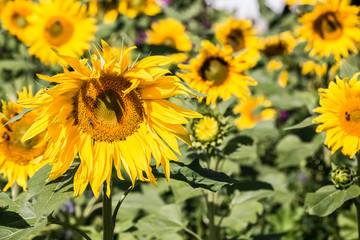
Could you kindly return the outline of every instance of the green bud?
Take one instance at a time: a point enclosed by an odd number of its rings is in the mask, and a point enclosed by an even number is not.
[[[339,168],[332,170],[330,174],[331,180],[335,185],[338,188],[344,189],[348,187],[353,183],[355,174],[354,173],[352,170],[346,167],[342,167],[344,168]]]

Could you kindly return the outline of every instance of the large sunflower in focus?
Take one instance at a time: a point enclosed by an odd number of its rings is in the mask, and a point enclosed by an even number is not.
[[[359,7],[350,5],[350,1],[346,0],[329,0],[325,3],[318,3],[315,7],[313,11],[302,16],[299,20],[303,25],[303,26],[299,28],[298,33],[302,39],[309,41],[305,49],[306,51],[310,51],[309,55],[312,56],[317,55],[320,57],[326,57],[333,55],[336,60],[340,60],[343,57],[347,57],[351,51],[357,53],[356,42],[360,40],[360,30],[358,26],[360,22],[358,14],[360,9]]]
[[[151,24],[151,30],[147,31],[148,37],[148,43],[158,45],[166,45],[178,50],[179,51],[190,51],[192,47],[192,44],[189,38],[185,32],[185,26],[180,22],[174,19],[167,19],[159,20],[158,22]]]
[[[138,14],[143,13],[149,16],[153,16],[161,12],[161,10],[155,0],[121,0],[119,4],[119,13],[127,16],[131,18],[135,18]]]
[[[110,181],[113,162],[119,178],[123,179],[120,169],[122,165],[133,182],[137,179],[157,184],[150,165],[152,155],[156,162],[156,166],[162,165],[167,179],[169,179],[170,171],[169,160],[178,160],[173,151],[180,154],[176,138],[190,144],[189,134],[182,125],[188,123],[185,117],[193,118],[202,117],[198,113],[184,109],[164,99],[179,94],[188,94],[189,90],[182,85],[177,77],[168,75],[169,71],[163,68],[157,67],[171,63],[171,59],[159,56],[148,57],[134,64],[130,64],[128,55],[133,48],[128,49],[119,54],[111,49],[106,43],[102,41],[103,53],[99,56],[93,55],[91,58],[92,68],[88,68],[87,59],[80,60],[73,57],[59,55],[74,69],[51,77],[38,76],[42,79],[59,83],[54,87],[45,91],[45,93],[36,97],[21,101],[22,105],[28,107],[34,107],[42,109],[42,114],[25,134],[23,141],[42,132],[48,127],[47,139],[50,145],[43,157],[48,159],[53,166],[50,175],[50,179],[55,179],[61,175],[69,168],[78,153],[81,162],[74,177],[74,197],[81,195],[89,182],[96,197],[99,195],[101,185],[105,180],[108,185],[107,195],[110,195]]]
[[[202,42],[202,49],[200,49],[199,58],[190,59],[190,65],[179,64],[179,66],[183,73],[178,73],[179,76],[189,83],[190,86],[198,91],[208,95],[206,99],[207,106],[211,103],[215,105],[219,96],[224,100],[228,99],[233,93],[240,97],[248,96],[250,93],[248,86],[258,85],[256,81],[243,72],[254,66],[257,62],[259,55],[257,51],[245,51],[234,57],[232,48],[228,45],[222,50],[219,46],[215,46],[208,40]]]
[[[82,6],[80,2],[72,0],[53,0],[49,1],[43,0],[35,9],[34,13],[29,19],[30,24],[25,33],[24,42],[30,46],[29,51],[32,54],[38,57],[43,62],[47,64],[56,64],[59,60],[61,64],[67,64],[62,60],[50,49],[55,48],[65,54],[75,56],[82,55],[86,49],[88,49],[89,44],[94,38],[95,27],[93,19],[87,17],[85,4]]]
[[[342,147],[342,151],[343,153],[352,157],[360,150],[360,82],[357,80],[360,73],[356,73],[349,81],[349,83],[347,78],[341,79],[336,75],[336,82],[333,81],[329,83],[328,89],[319,89],[320,101],[320,106],[313,111],[322,114],[313,120],[313,122],[321,123],[316,130],[318,132],[326,132],[325,144],[330,148],[332,153],[333,153]]]
[[[16,1],[11,1],[7,2],[3,9],[1,13],[1,18],[3,25],[3,27],[9,31],[12,34],[16,36],[20,39],[22,40],[24,36],[24,33],[25,29],[29,26],[28,19],[27,21],[28,16],[32,14],[34,6],[34,3],[30,1],[24,0],[14,0]],[[0,3],[0,4],[4,4],[5,3]]]
[[[252,47],[256,47],[258,43],[258,39],[255,35],[255,31],[252,26],[252,21],[248,20],[241,19],[237,20],[233,18],[230,18],[224,23],[216,26],[216,36],[223,45],[229,45],[233,48],[234,52],[239,51],[245,48]]]
[[[10,119],[22,112],[23,108],[14,102],[8,102],[2,101],[2,112],[0,115],[0,124],[1,122],[0,131],[0,172],[4,174],[4,178],[8,177],[8,182],[4,189],[4,192],[16,182],[25,192],[27,184],[27,178],[32,176],[37,170],[45,164],[45,162],[41,161],[43,153],[44,153],[46,144],[43,140],[45,134],[43,133],[22,143],[21,139],[28,128],[32,125],[34,121],[39,115],[39,111],[36,110],[26,114],[19,120],[6,124]],[[28,93],[26,88],[24,88],[22,93],[18,93],[20,102],[23,99],[33,96],[30,89]]]

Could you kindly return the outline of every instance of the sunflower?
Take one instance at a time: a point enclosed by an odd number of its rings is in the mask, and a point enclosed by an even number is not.
[[[327,65],[326,63],[320,64],[310,60],[305,62],[301,65],[301,73],[304,75],[310,74],[314,74],[318,77],[323,77],[327,72]]]
[[[255,35],[255,31],[252,26],[252,22],[249,20],[241,19],[237,20],[233,18],[229,18],[225,23],[215,26],[216,36],[223,45],[229,45],[233,48],[234,52],[242,50],[242,49],[250,47],[255,48],[258,44],[258,39]]]
[[[1,18],[3,25],[3,27],[9,31],[12,34],[18,37],[18,38],[22,40],[23,39],[25,30],[29,25],[27,18],[32,14],[33,10],[35,4],[33,2],[25,0],[14,0],[16,1],[11,1],[7,2],[1,13]]]
[[[185,26],[180,22],[174,19],[168,18],[170,19],[163,19],[151,24],[151,30],[147,31],[148,39],[148,44],[161,45],[166,45],[178,50],[179,51],[190,51],[192,48],[192,44],[189,38],[185,32]]]
[[[259,47],[264,54],[266,56],[269,58],[273,57],[286,55],[291,53],[293,49],[296,44],[296,40],[289,30],[276,35],[264,37],[260,39]]]
[[[131,18],[137,17],[136,16],[140,13],[144,13],[144,14],[149,16],[153,16],[161,12],[161,10],[155,0],[121,0],[119,4],[119,10],[120,14],[123,14]]]
[[[112,23],[116,20],[119,14],[118,7],[117,3],[112,1],[106,1],[90,0],[86,0],[87,6],[87,11],[89,16],[95,17],[99,19],[102,19],[103,23],[107,24]],[[103,8],[103,11],[99,10]]]
[[[240,97],[248,96],[250,93],[248,86],[254,86],[258,84],[254,79],[244,74],[244,71],[254,66],[259,58],[258,52],[249,50],[242,52],[234,58],[231,46],[226,45],[223,51],[219,46],[215,46],[209,41],[206,40],[202,42],[202,49],[200,49],[199,58],[190,59],[190,65],[181,64],[177,66],[184,72],[177,74],[191,85],[190,86],[200,92],[211,96],[206,97],[206,105],[212,104],[216,105],[216,101],[220,96],[224,100],[228,99],[233,93]]]
[[[234,114],[241,114],[241,116],[235,120],[235,124],[236,124],[239,130],[247,128],[253,128],[257,122],[264,120],[271,120],[275,119],[276,112],[272,107],[272,103],[263,96],[248,96],[250,97],[240,100],[233,110]]]
[[[278,83],[282,88],[283,86],[283,88],[287,86],[288,82],[288,71],[286,70],[282,70],[279,75],[278,79]]]
[[[320,2],[322,3],[326,3],[326,0],[285,0],[285,3],[290,6],[299,5],[314,5]]]
[[[341,79],[336,75],[336,81],[331,81],[327,89],[319,89],[320,101],[320,106],[313,111],[322,114],[313,120],[313,122],[321,123],[316,129],[317,132],[326,132],[325,144],[330,148],[332,153],[333,153],[342,147],[342,152],[346,155],[353,157],[356,152],[360,150],[360,82],[357,80],[360,73],[355,73],[348,83],[348,78]]]
[[[356,42],[360,41],[360,30],[358,26],[360,22],[358,14],[360,9],[359,7],[350,5],[350,1],[346,0],[329,0],[325,3],[318,3],[315,7],[313,11],[302,16],[299,20],[303,25],[298,29],[298,33],[301,38],[306,41],[309,41],[305,49],[306,51],[310,51],[309,55],[312,56],[318,55],[320,57],[328,57],[332,54],[336,60],[340,60],[342,56],[346,58],[349,54],[349,50],[351,52],[357,53]]]
[[[41,61],[47,64],[54,64],[59,61],[62,65],[67,63],[61,60],[50,48],[55,48],[64,53],[64,54],[77,56],[82,55],[85,50],[88,49],[89,42],[95,39],[93,35],[95,30],[94,20],[86,16],[86,5],[82,6],[81,3],[73,0],[57,0],[47,1],[43,0],[34,10],[34,14],[29,19],[30,24],[25,33],[24,42],[28,45],[30,45],[29,52],[40,58]]]
[[[2,101],[2,112],[0,115],[0,120],[1,124],[0,129],[0,172],[3,173],[4,178],[8,177],[8,182],[4,189],[4,192],[16,182],[26,192],[27,178],[32,176],[37,170],[45,164],[45,162],[41,161],[46,145],[42,140],[44,137],[44,133],[38,135],[24,142],[21,142],[21,138],[34,121],[39,115],[39,111],[36,110],[26,114],[19,120],[6,124],[10,119],[22,112],[23,108],[14,102],[8,102]],[[22,93],[18,92],[20,102],[23,99],[33,96],[30,89],[29,93],[25,87]]]
[[[156,166],[162,165],[167,179],[169,179],[170,171],[169,160],[178,160],[173,151],[180,154],[176,138],[191,145],[189,134],[182,125],[188,123],[185,117],[193,118],[202,117],[197,112],[186,110],[163,99],[180,94],[188,94],[189,90],[174,76],[169,76],[169,70],[158,67],[171,63],[172,59],[160,56],[148,57],[136,63],[130,64],[128,56],[134,47],[128,49],[119,54],[102,41],[103,52],[98,56],[92,55],[91,60],[92,68],[88,67],[87,59],[80,60],[74,57],[60,55],[75,71],[66,71],[51,77],[39,75],[42,79],[59,84],[37,97],[21,101],[22,106],[41,108],[43,113],[30,128],[24,136],[23,141],[42,132],[48,127],[47,141],[49,146],[44,156],[53,166],[50,175],[50,181],[62,175],[69,167],[78,153],[81,162],[74,177],[74,196],[79,196],[85,189],[89,182],[96,197],[98,197],[102,183],[106,181],[108,187],[107,195],[110,195],[110,181],[113,161],[117,172],[117,177],[123,179],[120,169],[122,165],[134,183],[136,178],[157,184],[150,165],[152,155],[156,162]]]

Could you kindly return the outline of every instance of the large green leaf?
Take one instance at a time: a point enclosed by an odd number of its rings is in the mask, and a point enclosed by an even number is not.
[[[309,193],[306,195],[304,207],[305,207],[307,213],[311,215],[326,216],[330,214],[340,207],[348,200],[358,197],[360,194],[360,187],[356,185],[353,185],[348,188],[343,190],[337,189],[333,185],[329,185],[321,188],[314,193]]]
[[[176,180],[183,181],[187,183],[194,188],[203,188],[212,191],[216,192],[223,187],[228,187],[237,189],[241,191],[246,191],[262,189],[272,189],[271,185],[267,183],[258,181],[247,181],[237,180],[230,177],[224,173],[215,171],[201,167],[199,163],[199,159],[195,159],[191,164],[187,165],[183,163],[179,162],[173,162],[170,171],[170,178]],[[164,173],[162,168],[156,169],[153,166],[153,172],[156,177],[165,177]]]
[[[340,230],[340,235],[343,239],[354,240],[358,239],[358,232],[357,215],[356,208],[355,204],[352,204],[350,209],[345,211],[343,211],[338,215],[337,220]]]
[[[342,61],[340,72],[341,79],[346,77],[351,78],[354,74],[358,72],[358,68],[353,64],[352,65],[350,61]]]
[[[288,130],[299,129],[314,125],[316,124],[311,121],[316,117],[313,116],[311,116],[305,119],[301,122],[292,126],[285,128],[284,129],[284,130]]]

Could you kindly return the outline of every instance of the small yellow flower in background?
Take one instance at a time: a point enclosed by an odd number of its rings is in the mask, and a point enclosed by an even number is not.
[[[219,46],[215,46],[208,40],[202,42],[202,48],[199,53],[199,57],[190,60],[190,65],[181,64],[177,66],[184,72],[177,75],[183,78],[193,88],[202,93],[209,95],[206,99],[206,105],[211,104],[216,105],[216,102],[219,96],[224,100],[228,99],[231,95],[235,94],[241,98],[250,94],[248,87],[257,85],[257,82],[252,78],[247,75],[243,72],[256,65],[259,56],[258,51],[245,51],[233,58],[233,52],[231,47],[227,45],[223,50]]]
[[[326,132],[325,144],[330,148],[332,153],[336,152],[338,149],[342,148],[342,153],[351,157],[353,157],[360,148],[360,82],[357,80],[360,73],[356,73],[348,83],[348,78],[341,79],[336,75],[336,81],[331,81],[327,89],[319,88],[320,102],[320,106],[313,111],[322,114],[313,120],[314,122],[320,123],[315,132]]]
[[[50,48],[55,48],[67,55],[76,56],[82,55],[89,46],[89,44],[94,38],[95,27],[93,19],[87,17],[86,6],[74,0],[52,0],[50,1],[42,0],[39,5],[34,8],[34,13],[29,19],[30,24],[25,33],[24,42],[30,46],[29,51],[32,54],[38,57],[43,62],[47,64],[54,64],[58,62],[65,65],[67,63],[62,60]]]
[[[269,58],[277,56],[282,56],[288,54],[290,54],[297,43],[296,40],[293,35],[288,30],[277,35],[269,36],[261,38],[260,37],[259,49]]]
[[[27,178],[33,176],[35,172],[46,163],[42,161],[42,156],[45,150],[46,144],[43,140],[45,133],[40,134],[24,142],[20,141],[26,131],[33,123],[39,115],[39,111],[35,110],[26,114],[19,120],[6,124],[10,119],[22,112],[23,108],[14,102],[8,102],[2,101],[2,112],[0,115],[0,164],[0,172],[3,173],[3,177],[8,179],[8,182],[4,189],[4,192],[16,182],[20,186],[26,191],[27,182]],[[18,92],[19,101],[29,97],[33,97],[31,90],[28,92],[25,87],[22,92]]]
[[[245,48],[256,48],[258,44],[259,39],[255,35],[255,31],[252,26],[252,22],[249,20],[241,19],[237,20],[233,18],[229,18],[225,23],[221,24],[215,26],[216,36],[223,45],[229,45],[233,48],[234,52],[240,51]]]
[[[106,195],[110,195],[110,181],[113,163],[119,178],[123,179],[121,172],[121,166],[125,169],[134,185],[136,178],[156,184],[150,163],[153,156],[157,167],[161,164],[164,170],[166,178],[170,178],[170,169],[169,160],[178,160],[174,152],[180,154],[177,138],[191,145],[190,135],[182,125],[188,123],[186,118],[198,118],[203,116],[199,113],[182,108],[164,99],[181,94],[189,94],[189,90],[181,84],[180,79],[175,76],[169,76],[169,70],[159,67],[171,63],[171,58],[159,56],[148,57],[134,64],[130,63],[128,55],[135,47],[129,48],[119,54],[102,41],[102,52],[100,58],[92,54],[90,68],[86,59],[80,60],[76,58],[59,54],[74,70],[58,74],[52,77],[38,75],[45,80],[59,84],[36,97],[20,101],[23,106],[42,109],[42,114],[25,134],[22,140],[24,141],[48,129],[47,138],[50,144],[44,157],[53,165],[50,175],[51,180],[55,179],[67,171],[78,153],[81,162],[74,177],[74,193],[75,197],[83,193],[89,182],[96,197],[99,196],[101,185],[106,181],[108,186]]]
[[[90,0],[86,0],[87,6],[87,11],[90,17],[97,17],[98,19],[102,19],[102,22],[107,24],[112,23],[116,20],[119,14],[118,7],[118,6],[115,2],[109,1]],[[100,11],[101,7],[103,11]]]
[[[161,10],[155,0],[120,0],[119,6],[119,10],[120,14],[123,14],[131,18],[133,18],[142,13],[149,16],[153,16],[161,12]]]
[[[235,120],[235,124],[236,124],[239,130],[247,128],[253,128],[257,122],[264,120],[271,120],[275,119],[276,112],[272,107],[272,103],[263,96],[250,96],[247,98],[239,100],[239,103],[235,106],[233,110],[234,114],[240,114],[240,117]]]
[[[284,70],[282,71],[281,71],[278,79],[278,83],[282,88],[283,86],[283,88],[287,86],[288,80],[288,71]]]
[[[21,40],[23,40],[24,36],[25,29],[29,26],[28,17],[33,13],[33,9],[35,4],[31,1],[25,0],[17,0],[13,1],[3,2],[4,7],[1,12],[1,16],[2,26],[6,29],[12,34],[16,36]]]
[[[298,21],[303,24],[298,30],[298,35],[304,40],[309,42],[304,50],[310,51],[309,56],[329,57],[332,54],[338,62],[342,57],[346,57],[349,55],[349,51],[352,52],[357,53],[356,43],[360,40],[359,16],[358,16],[360,8],[356,6],[350,5],[350,1],[346,0],[329,0],[325,3],[317,3],[313,11],[302,16]]]
[[[321,77],[325,75],[327,71],[327,63],[319,64],[313,61],[309,60],[309,61],[303,63],[301,67],[301,73],[304,75],[315,73],[317,75],[315,76]]]
[[[278,70],[283,67],[283,65],[282,61],[272,60],[270,61],[269,62],[267,67],[268,71],[273,71]]]
[[[299,5],[314,5],[318,3],[326,3],[327,0],[285,0],[285,3],[290,6]]]
[[[189,38],[185,32],[185,26],[180,22],[174,19],[168,18],[170,19],[163,19],[151,24],[151,30],[147,31],[148,37],[148,43],[156,45],[166,45],[178,50],[179,51],[190,51],[192,48],[192,44]]]

